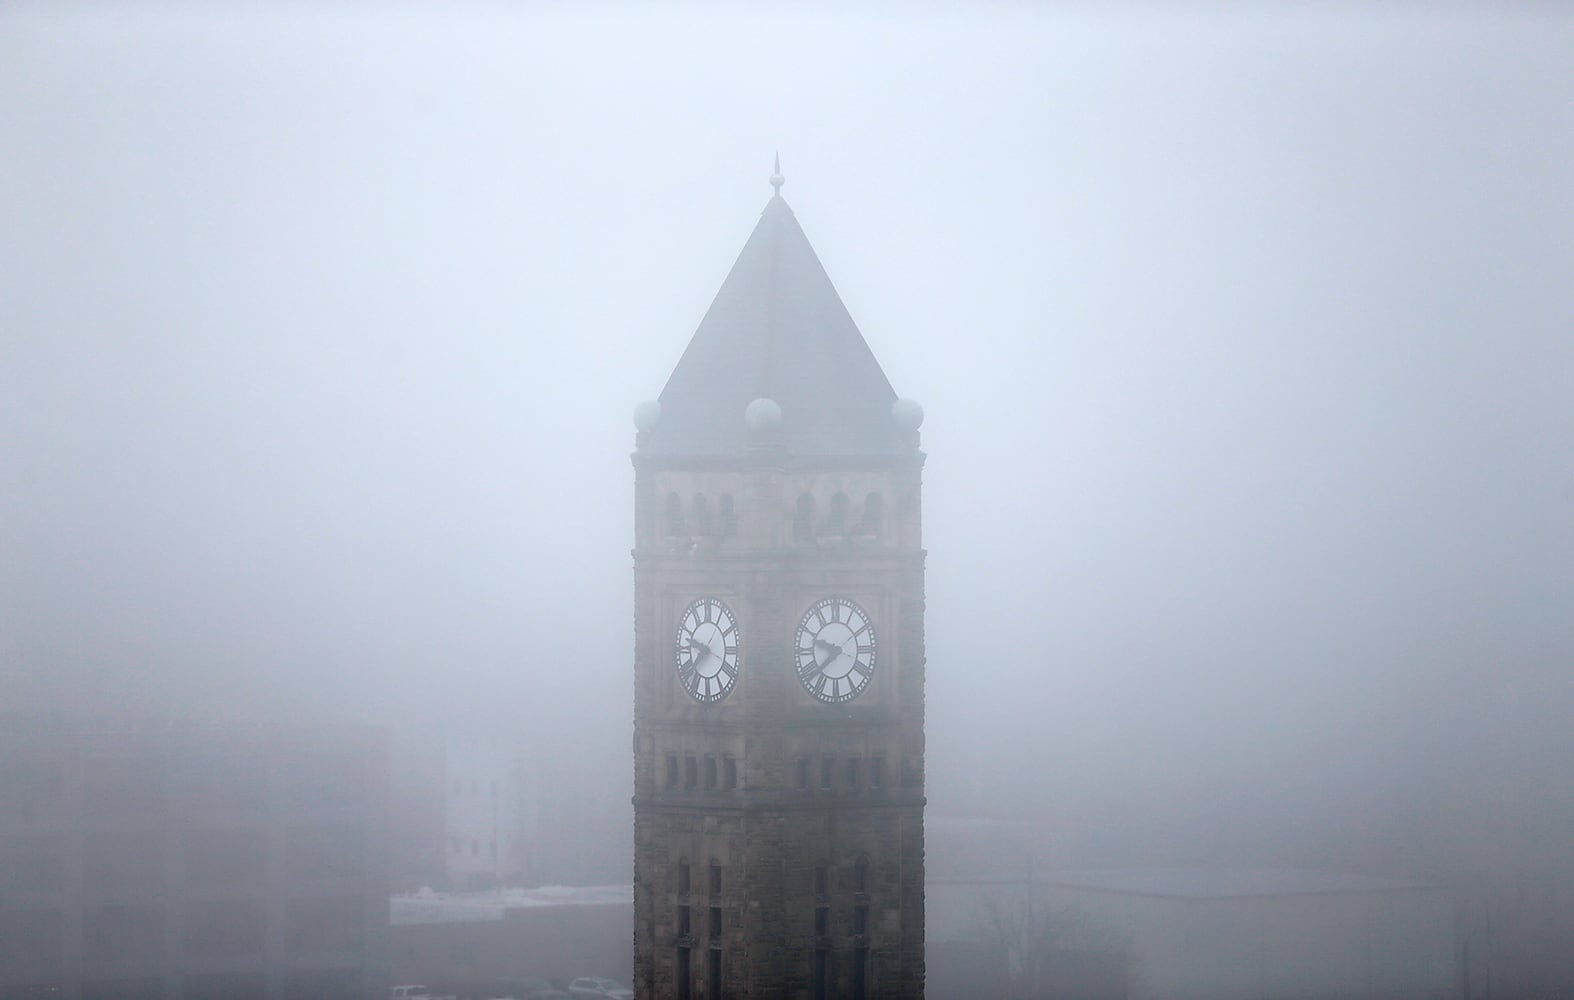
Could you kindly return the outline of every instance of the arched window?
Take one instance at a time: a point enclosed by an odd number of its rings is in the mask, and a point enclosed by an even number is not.
[[[737,532],[737,519],[733,496],[729,493],[724,493],[720,495],[718,515],[719,523],[719,530],[722,537],[734,537]]]
[[[696,494],[693,500],[693,507],[694,533],[706,537],[712,533],[712,525],[707,500],[703,494]]]
[[[878,535],[883,511],[883,499],[879,493],[869,493],[865,499],[862,520],[858,533],[865,535]]]
[[[814,533],[814,521],[815,507],[813,495],[803,492],[797,499],[794,521],[793,536],[796,541],[803,542],[811,541]]]
[[[827,533],[833,535],[843,535],[847,532],[848,498],[845,493],[838,492],[832,497],[830,514],[826,526]]]
[[[686,529],[682,504],[680,496],[676,492],[668,494],[666,502],[666,512],[669,535],[682,535],[686,533]]]

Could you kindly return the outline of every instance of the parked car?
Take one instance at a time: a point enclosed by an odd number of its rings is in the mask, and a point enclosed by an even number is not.
[[[429,987],[422,985],[409,984],[390,987],[389,1000],[458,1000],[453,995],[439,995],[432,992]]]
[[[633,1000],[634,994],[631,988],[612,980],[600,977],[579,977],[570,982],[568,992],[571,997],[587,997],[610,998],[614,1000]]]

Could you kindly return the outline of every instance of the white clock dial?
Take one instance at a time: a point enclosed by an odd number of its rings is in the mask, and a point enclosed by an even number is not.
[[[868,615],[859,605],[844,597],[829,597],[815,603],[804,615],[796,631],[795,646],[796,670],[805,690],[819,700],[829,703],[847,702],[861,694],[873,677],[876,660],[876,633]]]
[[[738,647],[739,633],[736,620],[727,605],[717,598],[706,597],[693,601],[682,613],[676,633],[675,652],[677,673],[681,686],[697,701],[708,703],[718,702],[732,690],[737,678],[739,667]]]

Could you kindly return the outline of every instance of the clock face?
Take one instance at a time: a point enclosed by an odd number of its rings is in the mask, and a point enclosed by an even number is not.
[[[795,650],[797,673],[806,691],[820,700],[829,703],[846,702],[858,696],[867,686],[873,675],[876,659],[876,642],[875,631],[867,613],[853,601],[842,597],[828,597],[814,604],[804,615],[796,631]]]
[[[734,616],[726,604],[716,598],[706,597],[692,602],[682,614],[676,634],[675,652],[677,673],[680,682],[689,695],[698,701],[709,703],[719,701],[729,693],[737,679],[739,633]]]

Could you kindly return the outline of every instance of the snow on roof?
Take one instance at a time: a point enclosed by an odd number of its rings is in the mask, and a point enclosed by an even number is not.
[[[509,910],[551,906],[632,905],[632,885],[609,885],[605,886],[546,886],[535,888],[510,888],[465,892],[439,892],[425,888],[414,893],[395,895],[390,899],[390,922],[394,925],[473,922],[501,920]]]

